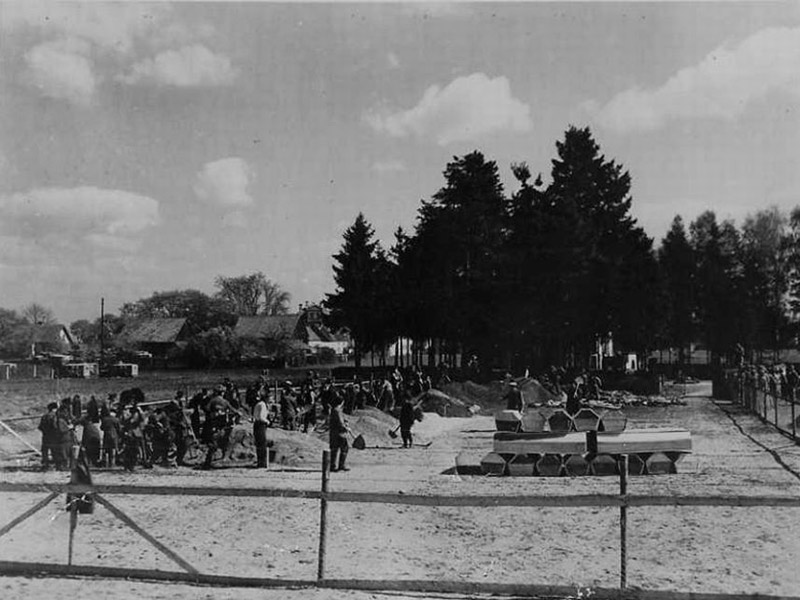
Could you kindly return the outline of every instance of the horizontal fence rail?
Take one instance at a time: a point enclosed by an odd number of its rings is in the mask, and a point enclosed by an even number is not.
[[[92,492],[113,495],[168,495],[234,497],[268,497],[319,500],[324,497],[328,502],[371,503],[441,507],[550,507],[556,508],[674,506],[739,507],[765,506],[769,507],[800,508],[800,497],[764,495],[758,496],[702,495],[621,495],[609,494],[504,496],[500,495],[445,496],[362,492],[322,492],[315,490],[302,490],[271,488],[231,487],[192,487],[113,485],[53,484],[0,482],[0,492],[37,492],[82,494]]]

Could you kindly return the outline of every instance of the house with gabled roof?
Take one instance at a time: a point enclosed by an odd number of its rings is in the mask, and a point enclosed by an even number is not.
[[[78,341],[66,326],[62,324],[50,324],[48,325],[34,325],[30,327],[30,348],[31,356],[35,356],[43,353],[64,352],[68,352],[77,345]]]
[[[135,320],[127,323],[119,335],[120,339],[142,351],[149,352],[156,358],[165,358],[170,351],[184,347],[189,337],[186,318],[146,318]]]
[[[240,316],[234,329],[234,335],[242,340],[246,351],[248,346],[252,349],[257,346],[260,351],[268,355],[278,355],[282,353],[296,353],[301,351],[311,355],[322,348],[330,348],[339,355],[343,355],[350,344],[349,335],[331,332],[322,322],[322,311],[320,307],[313,305],[300,308],[300,312],[284,315]]]

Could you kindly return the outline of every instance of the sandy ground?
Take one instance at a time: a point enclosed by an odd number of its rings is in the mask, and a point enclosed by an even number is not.
[[[327,575],[332,578],[466,580],[483,582],[615,587],[619,580],[618,510],[607,508],[448,508],[332,503],[329,508]],[[629,510],[629,585],[649,589],[702,592],[797,595],[800,590],[800,509],[687,507],[643,507]],[[118,496],[108,498],[146,529],[202,572],[236,575],[313,579],[316,573],[319,503],[290,499],[204,498]],[[629,427],[681,427],[691,430],[695,452],[678,465],[678,475],[633,477],[628,484],[630,494],[795,495],[800,491],[800,448],[732,405],[717,405],[709,400],[710,385],[689,386],[687,406],[629,408]],[[453,474],[455,465],[475,466],[490,449],[494,424],[491,417],[443,418],[430,413],[415,430],[432,445],[405,450],[381,440],[380,447],[351,452],[351,472],[332,474],[332,491],[374,491],[457,495],[618,493],[617,478],[502,478]],[[96,598],[280,598],[410,598],[423,596],[322,590],[223,590],[173,584],[75,579],[32,579],[0,577],[0,598],[51,599],[53,591]],[[75,564],[174,570],[172,563],[100,506],[92,516],[82,516],[76,533]],[[311,462],[301,468],[260,471],[241,467],[202,472],[186,469],[95,473],[95,482],[169,485],[260,486],[284,489],[319,489],[319,466]],[[61,500],[3,537],[0,560],[67,562],[68,519]],[[1,493],[0,523],[5,523],[37,501],[39,495]],[[64,474],[8,469],[0,474],[5,481],[64,481]],[[764,447],[777,451],[788,467],[781,466]]]

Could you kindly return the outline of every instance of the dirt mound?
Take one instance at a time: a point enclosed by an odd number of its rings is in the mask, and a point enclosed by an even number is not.
[[[483,407],[497,403],[502,396],[502,393],[491,387],[478,384],[468,380],[464,382],[451,382],[441,386],[441,391],[451,397],[462,401],[468,405],[476,404]]]
[[[275,451],[274,463],[293,467],[304,466],[320,466],[323,451],[328,449],[327,434],[323,440],[320,435],[298,431],[290,431],[270,428],[267,432],[267,438],[274,443],[271,449]]]
[[[525,400],[526,404],[547,404],[553,402],[558,402],[562,400],[560,397],[545,388],[538,380],[531,378],[520,378],[517,382]]]
[[[352,415],[346,416],[349,425],[354,435],[363,435],[368,446],[381,445],[389,442],[392,438],[387,433],[398,425],[398,421],[390,415],[373,407],[368,407],[364,409],[355,411]]]
[[[436,413],[443,417],[471,417],[481,410],[481,406],[474,403],[469,404],[457,398],[455,398],[439,390],[432,389],[421,394],[414,402],[419,403],[423,411],[429,413]]]

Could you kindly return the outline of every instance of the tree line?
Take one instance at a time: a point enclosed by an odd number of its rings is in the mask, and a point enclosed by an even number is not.
[[[800,304],[800,207],[788,217],[773,207],[748,216],[740,229],[728,220],[719,222],[714,212],[706,210],[686,227],[678,215],[658,248],[631,215],[631,176],[623,166],[603,155],[589,128],[570,127],[557,143],[548,185],[523,162],[510,165],[519,189],[507,195],[496,163],[477,151],[455,158],[445,166],[443,187],[420,203],[412,232],[397,228],[391,248],[385,249],[376,238],[374,228],[361,212],[344,234],[341,250],[333,257],[336,288],[325,300],[334,324],[351,330],[357,357],[366,352],[381,354],[398,337],[413,341],[414,360],[432,363],[473,360],[484,367],[543,369],[550,365],[587,366],[598,341],[612,337],[615,347],[642,354],[660,348],[677,348],[681,362],[690,343],[703,343],[716,363],[747,353],[793,345],[797,332],[795,316]]]

